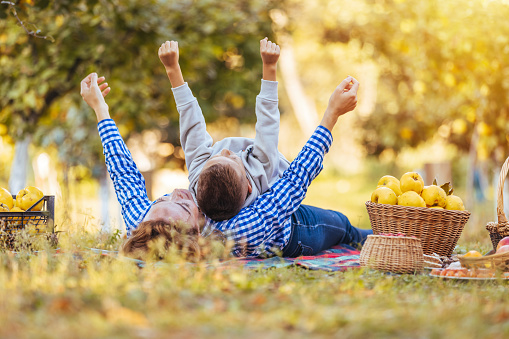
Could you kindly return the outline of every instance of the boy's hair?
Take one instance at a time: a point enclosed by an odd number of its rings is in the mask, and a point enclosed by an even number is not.
[[[151,220],[140,223],[137,228],[133,231],[131,236],[121,247],[121,253],[126,256],[142,260],[151,259],[163,259],[171,246],[175,246],[178,252],[186,259],[192,261],[198,261],[201,257],[201,250],[198,242],[199,238],[199,233],[198,229],[181,222],[175,222],[168,220],[158,219],[156,220]]]
[[[200,173],[197,188],[197,203],[202,212],[215,221],[220,221],[229,219],[235,216],[241,209],[246,198],[242,184],[242,181],[237,172],[230,166],[221,164],[214,164]]]

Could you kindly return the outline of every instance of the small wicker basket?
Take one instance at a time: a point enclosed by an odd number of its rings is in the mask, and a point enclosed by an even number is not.
[[[365,243],[362,248],[360,255],[360,265],[366,267],[396,273],[414,273],[423,270],[423,253],[420,239],[416,238],[395,236],[369,235]]]
[[[509,236],[509,223],[504,211],[503,195],[503,191],[505,180],[509,170],[509,157],[508,157],[502,167],[500,174],[497,191],[497,211],[498,223],[494,222],[489,222],[486,227],[490,234],[490,238],[495,250],[500,240],[505,236]]]
[[[419,238],[422,242],[423,253],[429,255],[437,254],[440,256],[451,256],[463,229],[470,216],[470,212],[464,211],[438,209],[382,204],[374,203],[368,200],[366,206],[374,234],[387,233],[401,233]]]
[[[500,253],[491,255],[489,255],[482,257],[472,257],[458,256],[462,267],[469,268],[491,268],[496,269],[502,271],[509,271],[509,252],[504,253]]]

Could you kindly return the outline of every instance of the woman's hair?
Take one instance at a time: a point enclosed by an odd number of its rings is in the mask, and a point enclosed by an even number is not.
[[[205,238],[201,237],[197,228],[182,222],[175,222],[171,220],[158,219],[143,222],[132,232],[131,237],[127,239],[121,247],[120,253],[126,256],[142,260],[159,260],[164,258],[173,248],[184,260],[195,262],[210,256],[215,258],[227,255],[228,251],[225,247],[225,240],[221,233]]]
[[[201,255],[200,247],[198,243],[199,233],[197,229],[185,223],[160,219],[141,222],[133,232],[130,238],[121,246],[121,253],[126,256],[144,260],[149,258],[156,259],[162,259],[172,246],[187,259],[193,261],[200,259]]]

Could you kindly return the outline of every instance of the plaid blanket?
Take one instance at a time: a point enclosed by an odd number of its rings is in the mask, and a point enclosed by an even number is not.
[[[301,267],[313,270],[323,270],[332,272],[337,271],[343,271],[349,269],[355,268],[360,266],[359,261],[359,256],[360,252],[352,247],[347,245],[337,245],[314,256],[304,256],[293,258],[272,257],[267,259],[238,258],[225,261],[220,264],[221,267],[242,267],[250,269],[262,269],[284,267],[295,265]],[[109,256],[117,256],[119,252],[91,248],[90,250],[97,254]],[[123,260],[135,261],[137,265],[141,267],[146,266],[144,261],[123,257]]]

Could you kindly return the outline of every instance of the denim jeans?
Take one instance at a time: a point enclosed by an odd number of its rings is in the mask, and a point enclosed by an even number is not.
[[[291,216],[292,224],[292,228],[290,238],[288,243],[283,250],[283,257],[293,257],[313,255],[339,244],[363,244],[369,234],[373,234],[372,230],[364,230],[352,226],[347,217],[339,212],[305,205],[301,205],[297,211]]]

